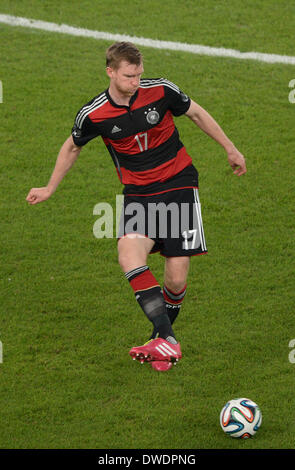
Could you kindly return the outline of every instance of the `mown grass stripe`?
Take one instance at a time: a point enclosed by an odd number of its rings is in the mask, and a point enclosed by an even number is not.
[[[177,51],[187,52],[195,54],[217,57],[224,57],[245,60],[252,60],[269,63],[277,63],[289,65],[295,65],[295,56],[291,56],[257,52],[243,52],[233,49],[213,47],[195,44],[190,44],[179,42],[156,40],[150,38],[146,38],[112,33],[87,29],[83,28],[79,28],[64,24],[59,25],[55,23],[3,14],[0,14],[0,23],[4,23],[13,26],[20,26],[30,28],[82,37],[90,37],[98,40],[121,41],[130,41],[138,45],[152,48]]]

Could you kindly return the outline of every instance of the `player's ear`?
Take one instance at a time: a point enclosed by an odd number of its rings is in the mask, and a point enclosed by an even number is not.
[[[111,79],[113,76],[114,69],[111,67],[107,66],[106,68],[106,72],[109,78]]]

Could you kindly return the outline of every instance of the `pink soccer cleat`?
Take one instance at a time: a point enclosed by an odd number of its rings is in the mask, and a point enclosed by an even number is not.
[[[173,363],[177,362],[181,359],[182,355],[179,343],[173,344],[161,338],[157,338],[149,341],[142,346],[137,347],[133,347],[129,352],[130,356],[134,359],[139,360],[142,364],[143,362],[160,361],[164,361]]]

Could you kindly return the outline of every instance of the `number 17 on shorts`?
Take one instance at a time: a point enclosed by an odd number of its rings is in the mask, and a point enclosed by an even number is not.
[[[182,203],[181,232],[183,240],[182,245],[182,249],[187,251],[190,250],[195,250],[199,249],[201,253],[202,252],[207,252],[206,242],[205,239],[202,219],[201,210],[201,206],[200,202],[197,188],[193,188],[193,196],[194,200],[189,205],[183,204]]]

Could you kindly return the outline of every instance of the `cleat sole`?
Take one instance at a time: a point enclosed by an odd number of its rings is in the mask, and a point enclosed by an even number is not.
[[[153,361],[151,364],[153,369],[159,372],[164,372],[170,370],[173,364],[172,362],[162,361]]]

